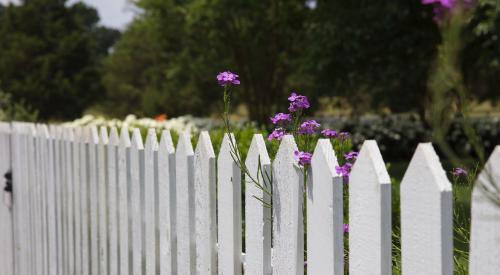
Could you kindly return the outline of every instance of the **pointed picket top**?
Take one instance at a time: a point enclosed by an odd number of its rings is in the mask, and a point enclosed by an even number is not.
[[[82,132],[81,141],[83,143],[90,143],[91,137],[91,129],[88,127],[86,126],[82,128]]]
[[[195,153],[197,155],[198,155],[203,158],[215,158],[215,154],[213,148],[210,137],[207,131],[202,131],[200,134],[196,148]]]
[[[157,131],[153,128],[149,128],[151,129],[148,129],[145,146],[145,150],[156,151],[158,150],[158,142],[156,132]]]
[[[304,266],[303,253],[304,249],[303,236],[303,218],[302,214],[303,186],[303,175],[294,156],[294,152],[298,150],[292,135],[285,135],[282,140],[273,164],[273,229],[274,235],[273,260],[273,274],[303,274]]]
[[[163,130],[161,136],[158,150],[166,153],[171,154],[175,153],[175,150],[171,135],[170,131],[168,130]]]
[[[109,136],[109,144],[116,146],[119,145],[120,141],[120,137],[119,137],[117,129],[113,126],[110,131]]]
[[[315,148],[311,161],[311,167],[322,167],[325,171],[329,177],[334,177],[338,176],[338,175],[335,169],[339,164],[333,150],[333,147],[329,139],[319,139]]]
[[[343,181],[341,176],[336,173],[335,168],[338,164],[332,145],[329,139],[319,139],[312,157],[311,168],[307,185],[307,242],[308,246],[307,253],[307,272],[311,274],[333,274],[337,275],[344,274],[343,217]]]
[[[252,139],[245,163],[249,173],[253,180],[249,176],[245,174],[245,254],[245,274],[271,274],[271,208],[264,204],[271,204],[270,192],[271,163],[262,134],[255,134]],[[268,190],[267,194],[261,187]],[[257,186],[255,180],[262,187]]]
[[[99,142],[99,134],[98,130],[96,126],[90,126],[90,136],[89,143],[94,144],[98,144]]]
[[[120,145],[126,147],[130,147],[131,145],[130,133],[128,128],[126,127],[122,127],[120,133]]]
[[[452,201],[451,184],[447,178],[438,157],[430,143],[420,143],[402,180],[400,193],[401,207],[402,271],[406,274],[440,274],[447,275],[453,273],[453,240],[452,217]]]
[[[145,148],[144,147],[141,134],[139,129],[134,127],[131,140],[131,146],[132,148],[141,150]]]
[[[471,206],[471,228],[469,274],[479,274],[492,275],[497,274],[500,269],[500,246],[499,242],[500,238],[500,168],[500,146],[496,146],[494,150],[478,178],[473,188]]]
[[[181,155],[193,155],[194,153],[194,151],[191,142],[190,134],[188,132],[184,132],[179,135],[179,137],[177,147],[176,154]]]
[[[372,140],[365,141],[353,166],[349,179],[349,244],[350,250],[349,265],[350,273],[355,274],[389,274],[391,271],[391,237],[392,233],[391,222],[391,181],[381,154],[376,142]]]
[[[108,144],[109,140],[108,131],[107,132],[107,127],[103,126],[100,127],[99,136],[99,142],[101,145],[105,145]]]
[[[220,149],[220,151],[218,157],[218,162],[223,161],[230,162],[234,161],[232,155],[233,157],[233,150],[231,144],[231,140],[233,144],[237,144],[233,133],[229,137],[228,133],[224,134]]]
[[[72,139],[76,142],[80,142],[81,141],[82,129],[81,127],[74,127],[73,129],[74,139]]]
[[[42,134],[42,136],[46,139],[48,139],[50,136],[49,129],[46,124],[42,124],[41,126],[41,130],[40,130]]]
[[[74,133],[75,129],[73,128],[67,128],[67,138],[66,138],[67,140],[72,142],[75,141],[75,131]]]

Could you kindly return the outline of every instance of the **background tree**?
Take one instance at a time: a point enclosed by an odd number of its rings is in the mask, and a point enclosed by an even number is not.
[[[65,0],[25,0],[19,5],[7,5],[0,14],[0,87],[3,91],[11,96],[14,102],[22,101],[28,106],[38,111],[41,119],[53,118],[58,119],[67,119],[80,116],[82,111],[102,98],[104,90],[100,80],[101,68],[101,58],[107,54],[109,48],[118,37],[118,31],[97,26],[99,18],[96,10],[81,3],[68,5]]]

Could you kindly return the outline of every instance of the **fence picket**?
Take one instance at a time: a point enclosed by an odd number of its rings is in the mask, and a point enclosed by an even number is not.
[[[222,143],[218,157],[217,169],[218,185],[218,243],[219,247],[218,264],[218,268],[219,274],[231,275],[242,274],[242,265],[241,261],[242,245],[242,231],[241,204],[241,171],[238,165],[233,158],[237,152],[233,152],[231,144],[237,144],[234,135],[225,134]]]
[[[391,251],[392,245],[391,238],[392,234],[391,219],[391,182],[381,155],[376,142],[372,140],[366,140],[363,145],[358,157],[353,167],[349,180],[349,268],[351,274],[390,274],[392,256]]]
[[[13,214],[9,208],[9,205],[12,206],[12,195],[4,193],[0,199],[0,253],[3,255],[0,259],[0,266],[4,267],[5,274],[14,274],[14,241],[13,228],[15,227]],[[13,145],[11,141],[12,132],[10,123],[0,122],[0,149],[2,153],[0,157],[1,166],[0,169],[0,176],[4,176],[10,169],[12,172],[12,163],[13,159],[11,155],[11,149]],[[0,193],[3,192],[1,189]]]
[[[57,274],[57,234],[56,230],[57,226],[56,219],[56,201],[55,170],[55,141],[56,132],[54,127],[51,127],[47,141],[48,154],[47,155],[47,169],[48,167],[47,176],[47,214],[48,222],[47,226],[48,234],[48,245],[47,243],[48,251],[48,274]]]
[[[204,131],[200,134],[194,155],[194,172],[195,176],[194,180],[195,204],[196,252],[196,270],[197,274],[216,274],[217,252],[216,248],[217,236],[216,213],[216,183],[215,160],[215,155],[211,141],[208,132]]]
[[[273,246],[272,265],[274,274],[303,274],[304,270],[303,239],[303,218],[302,214],[303,192],[303,173],[298,166],[297,162],[294,158],[294,153],[297,149],[294,139],[291,135],[285,135],[282,140],[273,164]]]
[[[195,224],[194,199],[194,154],[189,133],[182,133],[179,137],[176,153],[176,174],[177,224],[177,262],[178,274],[193,275],[196,273],[195,250],[195,235],[194,228]]]
[[[176,218],[176,184],[175,179],[176,175],[175,168],[175,150],[169,130],[164,130],[162,133],[158,150],[158,190],[157,194],[158,204],[157,216],[158,220],[159,262],[159,275],[177,274],[177,265]]]
[[[90,274],[91,266],[91,255],[90,251],[91,247],[90,236],[90,228],[91,226],[89,209],[90,199],[89,195],[90,181],[90,132],[90,128],[86,127],[82,129],[81,142],[79,147],[80,153],[80,198],[81,220],[81,236],[82,274],[86,275]]]
[[[91,125],[90,129],[89,152],[89,180],[88,178],[89,186],[89,199],[90,221],[90,256],[91,268],[90,270],[91,274],[98,274],[99,270],[99,247],[98,238],[99,230],[98,207],[98,174],[99,167],[98,164],[98,152],[99,136],[97,128]]]
[[[307,272],[311,274],[333,274],[337,275],[344,274],[343,220],[343,186],[342,177],[335,172],[335,168],[338,164],[330,140],[326,139],[320,139],[317,144],[312,158],[310,179],[306,186],[307,190]]]
[[[402,270],[403,274],[436,274],[447,275],[453,273],[453,250],[452,243],[453,239],[452,224],[452,188],[441,165],[438,157],[430,143],[420,143],[401,182],[401,216]]]
[[[131,157],[130,168],[131,178],[130,185],[131,183],[130,192],[130,212],[132,223],[131,229],[132,243],[132,275],[138,275],[143,273],[143,260],[142,256],[143,252],[142,241],[142,213],[141,209],[142,203],[141,199],[144,185],[144,147],[139,129],[134,129],[131,144]]]
[[[65,200],[66,233],[67,238],[66,241],[67,269],[68,274],[72,274],[75,272],[74,267],[74,224],[73,217],[74,219],[73,207],[74,203],[73,190],[73,149],[72,144],[74,141],[74,134],[72,128],[65,128],[65,167],[66,171],[65,176],[65,194],[66,202]]]
[[[107,236],[108,232],[107,215],[107,187],[108,183],[107,166],[107,150],[109,139],[107,128],[103,126],[100,129],[98,146],[97,147],[97,162],[98,168],[97,172],[98,196],[98,227],[99,265],[99,274],[109,274],[108,265],[108,253],[107,248],[108,240]]]
[[[271,274],[271,209],[269,206],[271,202],[270,194],[271,190],[271,163],[262,134],[257,134],[253,136],[245,162],[249,175],[245,174],[245,261],[245,274],[258,274],[267,275]]]
[[[107,230],[108,234],[108,256],[109,274],[114,275],[118,274],[118,216],[117,183],[118,172],[117,167],[117,161],[119,138],[116,127],[112,127],[110,131],[109,139],[107,147],[107,208],[108,226]]]
[[[120,142],[118,150],[118,186],[119,228],[119,274],[129,274],[130,268],[132,262],[129,238],[130,234],[129,207],[128,202],[129,202],[130,170],[130,150],[131,143],[128,127],[122,127],[120,134]]]
[[[500,188],[500,146],[497,146],[493,152],[479,176],[473,188],[471,204],[471,226],[470,249],[470,257],[469,274],[479,274],[490,275],[497,274],[500,269]]]
[[[74,130],[74,136],[73,141],[71,144],[73,154],[72,167],[73,171],[72,186],[73,192],[71,193],[73,197],[73,204],[74,238],[74,245],[73,249],[74,253],[74,270],[75,274],[82,274],[82,270],[81,229],[81,207],[80,199],[81,201],[80,195],[81,185],[80,178],[81,180],[80,171],[80,148],[82,132],[82,128],[76,127]]]
[[[146,262],[145,267],[145,274],[148,275],[156,274],[156,255],[155,208],[156,203],[155,198],[155,190],[157,183],[157,173],[158,169],[157,165],[158,163],[155,159],[158,149],[158,143],[155,129],[150,128],[148,131],[146,141],[144,152],[144,156],[145,160],[144,165],[145,166],[144,173],[144,198],[143,196],[144,204],[143,212],[144,222],[144,229],[143,233],[145,237],[144,250],[145,258]]]

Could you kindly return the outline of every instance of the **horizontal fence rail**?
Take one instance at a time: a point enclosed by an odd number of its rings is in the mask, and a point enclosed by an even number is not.
[[[148,131],[144,141],[139,129],[75,128],[38,124],[1,122],[0,127],[0,172],[4,175],[11,170],[13,177],[13,193],[5,193],[0,200],[0,274],[39,274],[43,275],[90,274],[305,274],[391,274],[393,256],[391,180],[376,141],[365,141],[350,176],[348,193],[349,231],[347,239],[344,230],[343,177],[336,172],[337,158],[329,140],[320,139],[316,146],[306,180],[293,155],[297,147],[292,136],[284,136],[274,160],[269,157],[262,134],[253,137],[245,162],[245,172],[235,161],[235,136],[225,134],[217,156],[207,132],[202,132],[194,149],[188,132],[181,134],[175,148],[169,130],[157,133],[152,129]],[[453,274],[453,206],[452,187],[431,144],[422,142],[417,148],[400,185],[401,229],[401,258],[402,274]],[[477,180],[472,193],[470,255],[469,274],[500,274],[500,147],[497,146]],[[348,256],[344,250],[346,239],[349,245]]]

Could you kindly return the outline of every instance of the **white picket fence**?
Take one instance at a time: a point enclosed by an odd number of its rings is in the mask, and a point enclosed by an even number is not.
[[[0,232],[8,237],[0,237],[0,274],[214,274],[304,274],[306,266],[308,274],[344,274],[343,191],[342,179],[335,171],[337,161],[329,140],[319,140],[313,155],[310,177],[305,187],[302,175],[292,155],[297,146],[290,135],[283,139],[272,165],[262,135],[254,135],[245,163],[253,177],[261,177],[260,170],[273,175],[272,198],[249,180],[241,182],[241,172],[231,156],[229,136],[225,135],[218,158],[214,152],[208,133],[203,132],[194,151],[188,134],[182,134],[175,150],[169,131],[163,131],[159,142],[153,129],[149,131],[144,145],[139,131],[135,129],[130,137],[128,130],[87,128],[70,128],[22,123],[0,123],[0,167],[2,174],[12,167],[14,184],[12,212],[2,205],[0,211]],[[431,144],[419,144],[401,184],[402,274],[453,274],[452,187]],[[376,143],[366,140],[353,169],[349,184],[349,274],[391,274],[391,181]],[[472,220],[470,274],[500,274],[500,209],[477,184],[472,197]],[[500,147],[497,147],[478,181],[491,191],[499,190],[495,183],[500,182]],[[303,203],[306,207],[307,224],[304,229]],[[273,204],[272,211],[258,200]],[[304,245],[304,231],[307,232],[307,254]]]

